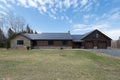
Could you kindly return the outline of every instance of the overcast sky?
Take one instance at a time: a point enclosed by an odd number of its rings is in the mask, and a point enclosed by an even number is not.
[[[0,0],[0,14],[8,15],[7,14],[6,12],[12,11],[17,15],[23,16],[28,24],[32,27],[32,29],[36,30],[39,32],[66,32],[70,31],[73,34],[83,34],[87,32],[89,32],[95,29],[98,29],[113,39],[118,39],[118,38],[120,35],[120,0]]]

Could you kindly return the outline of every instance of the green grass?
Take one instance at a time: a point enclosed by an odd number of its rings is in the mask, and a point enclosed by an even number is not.
[[[120,59],[118,58],[111,57],[104,55],[99,54],[95,54],[90,52],[79,50],[29,50],[31,51],[23,50],[7,50],[1,49],[0,52],[0,80],[4,79],[15,80],[120,80]]]

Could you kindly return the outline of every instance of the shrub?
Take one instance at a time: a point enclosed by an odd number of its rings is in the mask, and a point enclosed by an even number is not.
[[[10,40],[8,38],[5,43],[6,50],[7,49],[11,48],[10,47]]]
[[[29,50],[32,48],[30,46],[26,46],[26,49]]]
[[[63,50],[63,47],[59,48],[62,50]]]

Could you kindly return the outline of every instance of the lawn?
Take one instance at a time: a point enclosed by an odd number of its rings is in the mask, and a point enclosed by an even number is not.
[[[108,56],[101,54],[97,54],[85,51],[79,50],[28,50],[30,51],[24,50],[10,50],[0,49],[0,80],[120,80],[120,58],[116,58]]]

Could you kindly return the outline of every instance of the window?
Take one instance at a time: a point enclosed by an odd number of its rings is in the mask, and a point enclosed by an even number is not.
[[[37,41],[35,39],[33,42],[32,40],[32,45],[35,46],[37,46]]]
[[[23,45],[24,43],[24,41],[22,40],[17,40],[17,45]]]
[[[96,37],[97,38],[99,38],[99,34],[97,32]]]
[[[48,45],[53,45],[53,41],[51,40],[52,41],[48,41]]]
[[[63,41],[63,45],[67,45],[67,41]]]
[[[98,39],[99,37],[99,35],[96,31],[93,35],[93,38]]]

